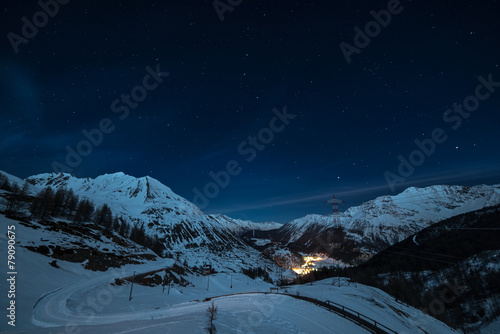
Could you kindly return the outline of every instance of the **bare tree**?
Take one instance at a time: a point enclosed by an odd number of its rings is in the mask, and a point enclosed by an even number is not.
[[[206,329],[209,334],[213,334],[217,333],[216,327],[214,323],[218,316],[218,307],[212,302],[211,306],[208,307],[206,311],[206,315],[208,319],[208,327],[206,327]]]
[[[53,210],[54,200],[54,192],[51,187],[47,187],[41,190],[38,194],[33,200],[30,210],[32,217],[43,219],[47,218]]]

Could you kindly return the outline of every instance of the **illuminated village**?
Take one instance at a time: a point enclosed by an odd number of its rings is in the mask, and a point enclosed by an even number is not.
[[[293,271],[299,275],[305,275],[313,271],[318,270],[323,267],[344,267],[349,266],[337,260],[328,257],[324,254],[311,254],[303,257],[305,263],[300,267],[291,268]]]

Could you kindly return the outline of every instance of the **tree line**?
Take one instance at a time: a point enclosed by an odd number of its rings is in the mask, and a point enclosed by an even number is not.
[[[7,202],[5,212],[11,214],[18,211],[21,207],[23,202],[27,200],[28,196],[29,187],[26,182],[21,189],[15,182],[11,184],[6,176],[0,173],[0,189],[10,192],[9,196],[7,196]]]
[[[29,185],[26,181],[21,189],[15,182],[11,184],[5,175],[0,173],[0,189],[10,192],[8,196],[4,196],[7,200],[5,211],[8,214],[19,214],[22,208],[26,207],[30,215],[30,219],[46,220],[52,218],[60,218],[69,220],[76,224],[93,223],[103,228],[104,232],[108,234],[114,231],[123,237],[127,238],[145,247],[149,248],[159,255],[163,254],[164,246],[158,238],[147,235],[143,224],[131,228],[129,224],[120,216],[113,215],[109,205],[105,203],[98,207],[89,199],[85,197],[81,198],[75,194],[73,190],[61,187],[56,190],[49,186],[44,188],[35,196],[29,196]]]
[[[273,283],[273,281],[268,272],[269,271],[264,268],[260,267],[257,267],[253,268],[251,267],[247,269],[242,269],[242,273],[246,275],[252,279],[259,277],[264,281],[269,283]]]
[[[486,323],[500,316],[500,272],[498,268],[500,244],[500,231],[497,226],[500,219],[500,204],[449,218],[424,229],[415,235],[389,247],[374,256],[368,261],[355,267],[331,269],[324,268],[297,279],[295,283],[304,283],[336,276],[349,277],[351,281],[379,288],[393,296],[399,301],[420,309],[452,327],[468,331],[480,322]],[[413,241],[418,239],[418,245]]]

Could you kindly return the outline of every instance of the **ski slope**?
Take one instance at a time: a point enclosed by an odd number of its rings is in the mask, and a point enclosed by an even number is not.
[[[271,285],[260,280],[253,280],[239,273],[220,273],[209,276],[189,276],[190,286],[174,286],[162,292],[162,286],[148,287],[134,284],[132,298],[129,302],[130,286],[113,287],[108,284],[118,276],[155,269],[169,263],[152,262],[141,265],[129,265],[102,273],[89,272],[77,264],[60,261],[61,269],[50,267],[49,258],[20,248],[19,255],[18,295],[16,301],[18,305],[18,316],[15,331],[3,321],[0,325],[0,331],[21,333],[201,333],[206,323],[205,311],[211,302],[203,302],[204,298],[251,291],[269,292]],[[364,333],[367,332],[346,319],[307,302],[276,294],[249,294],[217,298],[213,300],[219,311],[219,318],[215,321],[219,333]],[[334,301],[357,310],[400,333],[445,333],[456,333],[445,325],[415,309],[396,303],[393,298],[381,291],[367,286],[357,285],[342,281],[340,287],[332,285],[330,279],[307,285],[288,287],[288,293]],[[4,292],[7,286],[2,280],[0,287]]]
[[[41,244],[44,238],[55,238],[42,233],[42,228],[33,229],[0,215],[0,228],[6,232],[8,225],[16,225],[17,238],[16,249],[16,327],[9,326],[5,317],[0,323],[0,332],[21,333],[202,333],[206,324],[206,310],[211,302],[203,302],[204,298],[222,296],[213,300],[219,309],[219,317],[215,323],[219,333],[363,333],[367,331],[348,320],[308,302],[276,294],[245,294],[233,296],[224,296],[229,294],[255,292],[269,292],[272,285],[259,279],[252,279],[238,272],[228,271],[205,276],[190,274],[183,276],[190,283],[185,286],[175,284],[164,290],[162,286],[151,287],[134,284],[130,301],[131,285],[114,286],[115,279],[173,266],[173,259],[143,260],[143,264],[128,264],[102,272],[96,272],[85,269],[82,263],[72,263],[57,259],[58,268],[51,266],[52,258],[28,250],[24,246]],[[437,320],[415,309],[397,303],[394,298],[375,288],[341,281],[340,288],[329,279],[309,285],[291,286],[286,289],[285,293],[315,298],[322,301],[329,300],[353,309],[400,333],[457,333]],[[7,237],[4,232],[0,236],[0,258],[7,258]],[[8,292],[8,282],[3,278],[0,282],[0,291]],[[9,301],[3,293],[0,307],[6,309]],[[73,239],[61,233],[59,243],[68,242]],[[93,245],[99,249],[110,246],[103,240],[101,245]]]

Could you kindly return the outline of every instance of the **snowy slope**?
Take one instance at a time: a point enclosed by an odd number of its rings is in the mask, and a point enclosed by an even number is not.
[[[0,173],[4,175],[8,180],[11,184],[17,184],[21,189],[25,181],[15,176],[10,174],[3,171],[0,171]]]
[[[434,223],[450,217],[500,203],[500,185],[480,185],[472,187],[437,185],[424,188],[418,188],[412,187],[395,196],[382,196],[358,206],[350,208],[340,215],[341,223],[348,235],[370,251],[376,252],[391,244],[401,241],[410,235]],[[333,221],[332,216],[308,215],[285,224],[279,231],[279,235],[284,243],[293,243],[306,244],[310,243],[322,233],[333,227]]]
[[[120,173],[102,175],[95,178],[76,178],[70,174],[58,173],[51,173],[41,174],[29,177],[26,180],[40,189],[47,186],[55,188],[64,187],[73,189],[76,195],[89,198],[98,206],[107,203],[110,207],[114,215],[120,216],[131,225],[144,226],[147,234],[156,236],[163,241],[168,253],[191,265],[200,266],[211,262],[213,267],[220,270],[229,269],[239,272],[242,268],[255,267],[268,267],[271,272],[276,270],[276,265],[267,259],[258,252],[240,241],[234,231],[240,228],[240,222],[224,216],[218,216],[217,219],[204,213],[195,205],[174,193],[171,189],[155,179],[148,176],[137,178]]]
[[[206,325],[205,312],[210,303],[203,302],[203,298],[239,293],[243,294],[212,299],[219,309],[219,317],[215,323],[219,333],[348,333],[368,333],[355,324],[337,315],[306,302],[279,295],[245,294],[249,292],[269,292],[270,284],[258,279],[252,280],[240,273],[225,272],[206,276],[191,274],[184,276],[191,283],[186,286],[174,285],[164,292],[161,286],[133,285],[132,300],[128,300],[131,289],[130,283],[120,286],[110,284],[117,278],[172,265],[172,259],[159,259],[138,264],[128,264],[120,268],[101,272],[87,271],[80,264],[58,261],[60,268],[55,268],[47,264],[51,259],[17,246],[17,262],[16,303],[17,309],[16,332],[21,333],[186,333],[201,333]],[[285,292],[295,295],[307,296],[323,300],[327,299],[354,309],[400,333],[456,333],[438,321],[413,308],[402,305],[380,290],[343,281],[340,287],[332,286],[330,279],[310,285],[290,286]],[[35,241],[41,229],[32,229],[0,215],[0,226],[13,225],[18,226],[19,243],[25,242],[23,234],[31,241]],[[0,332],[14,330],[3,320],[0,324]],[[1,291],[7,291],[7,280],[1,280],[0,286]],[[0,256],[6,258],[7,248],[1,247]],[[5,235],[0,235],[3,244],[6,240]],[[6,301],[2,297],[2,307]]]
[[[26,182],[23,180],[15,176],[0,170],[0,174],[4,175],[7,179],[11,185],[16,184],[21,189],[22,189]],[[34,186],[30,184],[28,184],[28,194],[31,195],[35,195],[40,189],[36,186]]]
[[[277,229],[283,226],[283,224],[272,222],[257,223],[252,221],[246,220],[235,219],[221,214],[216,214],[214,215],[210,215],[212,218],[224,225],[236,235],[241,235],[249,231],[257,230],[258,231],[267,231]]]
[[[155,179],[148,177],[135,178],[120,172],[112,174],[105,174],[94,179],[88,178],[82,179],[74,177],[69,174],[42,174],[29,177],[27,181],[40,187],[50,186],[54,188],[65,187],[73,189],[76,195],[90,198],[97,206],[107,202],[114,215],[121,215],[134,225],[144,225],[149,233],[164,238],[168,247],[173,250],[184,249],[191,244],[201,245],[206,244],[224,244],[228,242],[237,243],[237,239],[231,234],[226,231],[223,220],[217,221],[205,214],[193,204],[185,199],[175,194],[172,190]]]
[[[28,178],[36,190],[46,186],[71,188],[77,195],[87,197],[97,204],[108,203],[115,214],[121,215],[131,224],[144,224],[148,232],[164,238],[166,245],[173,254],[179,254],[179,260],[191,266],[209,263],[219,272],[208,277],[192,273],[185,276],[189,283],[185,286],[175,284],[166,292],[159,286],[134,285],[133,298],[129,301],[130,284],[119,286],[111,284],[115,279],[172,265],[173,259],[161,259],[137,245],[121,246],[108,237],[76,238],[59,229],[70,222],[63,222],[53,227],[50,222],[16,221],[0,215],[0,225],[5,232],[7,225],[16,225],[16,250],[17,278],[16,287],[17,323],[15,329],[22,333],[80,332],[85,333],[191,333],[202,332],[205,325],[205,313],[209,303],[203,302],[204,298],[238,293],[257,292],[269,292],[270,284],[258,279],[253,280],[242,274],[241,268],[263,266],[275,280],[278,273],[286,275],[286,271],[277,269],[275,264],[262,256],[258,251],[247,246],[238,239],[231,230],[235,224],[222,216],[216,218],[206,215],[195,206],[152,178],[136,178],[117,173],[92,179],[79,179],[67,174],[43,174]],[[356,324],[312,304],[286,296],[278,296],[255,294],[244,294],[213,299],[221,312],[216,324],[220,333],[248,332],[261,333],[365,333]],[[377,289],[345,282],[340,289],[331,285],[329,280],[310,286],[295,286],[288,289],[289,293],[342,303],[401,333],[454,333],[450,328],[416,310],[396,303],[393,298]],[[74,247],[117,255],[129,259],[143,252],[151,257],[140,257],[136,263],[125,263],[121,267],[100,271],[89,270],[86,266],[91,257],[80,263],[57,260],[58,269],[50,264],[53,258],[31,251],[29,247],[58,246],[68,249]],[[0,280],[0,290],[8,291],[7,280]],[[4,320],[0,325],[0,332],[11,329]],[[0,256],[6,258],[7,247],[1,247]],[[7,241],[5,234],[0,234],[2,245]],[[3,297],[2,306],[7,307]]]

